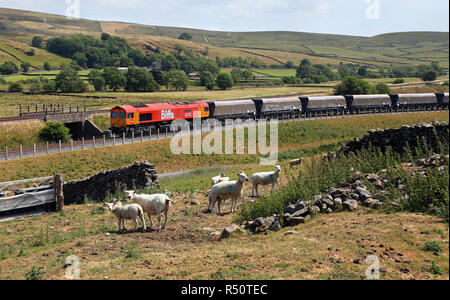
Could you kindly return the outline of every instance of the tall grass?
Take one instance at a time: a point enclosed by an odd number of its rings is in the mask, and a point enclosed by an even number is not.
[[[39,144],[43,143],[38,136],[39,130],[44,127],[45,123],[38,121],[29,121],[25,122],[17,123],[12,123],[0,124],[0,149],[4,149],[7,145],[11,149],[18,149],[21,144],[25,147],[32,147],[34,143]]]
[[[278,214],[287,206],[294,203],[300,199],[305,200],[312,200],[315,195],[322,194],[328,189],[350,181],[355,170],[365,173],[376,173],[382,170],[387,170],[388,181],[392,184],[387,188],[391,192],[389,200],[401,199],[398,209],[406,211],[423,212],[436,214],[448,222],[448,208],[449,204],[448,187],[448,159],[445,160],[446,169],[443,173],[436,170],[430,171],[427,177],[415,176],[398,166],[404,162],[411,162],[430,155],[428,150],[423,146],[413,150],[407,148],[404,154],[394,153],[389,147],[384,154],[380,149],[370,148],[348,156],[340,155],[337,159],[330,161],[317,158],[310,161],[299,172],[298,176],[292,177],[288,185],[252,204],[244,204],[236,221],[239,222],[260,217],[267,217],[273,214]],[[406,186],[407,199],[402,198],[395,184],[399,178]],[[442,145],[442,153],[448,154],[448,145]]]

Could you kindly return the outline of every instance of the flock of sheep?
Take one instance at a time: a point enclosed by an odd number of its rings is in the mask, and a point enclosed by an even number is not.
[[[105,203],[110,211],[117,217],[119,230],[126,230],[125,225],[125,220],[133,220],[136,232],[139,218],[142,224],[142,232],[146,231],[145,213],[147,214],[151,223],[151,228],[154,225],[152,217],[156,215],[158,219],[158,232],[166,227],[171,206],[173,202],[166,194],[156,194],[152,195],[140,194],[134,191],[125,191],[127,200],[135,203],[128,205],[124,205],[120,202],[109,203]],[[220,214],[222,214],[222,208],[225,201],[231,199],[231,214],[237,210],[237,205],[238,199],[242,197],[244,184],[250,180],[244,172],[243,172],[238,175],[238,181],[232,181],[223,173],[216,177],[212,177],[212,187],[209,193],[209,211],[214,215],[216,203]],[[281,166],[277,165],[275,171],[252,174],[251,181],[253,186],[252,191],[252,197],[259,197],[258,188],[261,184],[263,186],[272,185],[272,191],[280,180],[281,170]],[[304,159],[299,159],[290,161],[291,168],[302,163]],[[165,216],[164,225],[161,226],[163,212]]]

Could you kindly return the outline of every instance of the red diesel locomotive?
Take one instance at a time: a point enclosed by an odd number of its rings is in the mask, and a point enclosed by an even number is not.
[[[130,105],[120,106],[116,107],[111,110],[111,129],[113,133],[129,132],[152,129],[171,124],[175,120],[184,119],[192,121],[192,119],[200,117],[203,119],[209,117],[209,106],[206,102],[200,101],[189,103],[168,103],[152,104]]]

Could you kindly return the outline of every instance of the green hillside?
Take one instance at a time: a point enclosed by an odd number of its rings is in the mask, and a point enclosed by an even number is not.
[[[418,64],[429,63],[435,61],[439,62],[444,68],[449,68],[449,35],[445,32],[410,32],[385,34],[373,37],[368,37],[292,32],[223,32],[160,26],[143,25],[119,22],[110,22],[86,20],[70,20],[63,16],[9,9],[0,8],[0,36],[26,43],[30,43],[32,35],[40,35],[47,36],[79,33],[97,35],[103,32],[124,37],[132,41],[134,46],[143,48],[154,43],[155,39],[161,41],[165,44],[175,45],[180,34],[186,32],[192,35],[193,48],[203,48],[207,46],[213,49],[213,54],[224,57],[228,54],[259,58],[263,57],[268,62],[277,65],[277,61],[298,60],[305,57],[311,58],[315,61],[328,63],[349,62],[376,66]]]

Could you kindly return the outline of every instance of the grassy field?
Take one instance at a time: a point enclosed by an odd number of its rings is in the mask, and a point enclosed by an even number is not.
[[[58,67],[62,64],[66,64],[70,63],[70,60],[53,54],[41,49],[30,47],[31,39],[29,43],[24,43],[14,40],[10,38],[0,38],[0,50],[5,50],[0,52],[0,65],[6,61],[11,61],[20,66],[22,61],[30,63],[33,66],[42,69],[45,62],[50,62],[52,66],[58,66]],[[30,49],[34,49],[36,55],[32,56],[25,55],[25,52],[29,51]]]
[[[177,196],[167,229],[158,234],[154,232],[117,234],[115,217],[103,210],[99,204],[90,204],[66,207],[65,212],[0,224],[0,279],[24,279],[34,274],[43,279],[65,279],[66,257],[77,254],[81,263],[81,279],[113,280],[150,279],[220,280],[283,279],[364,279],[366,267],[365,256],[390,254],[381,260],[381,279],[448,279],[448,226],[435,217],[416,214],[399,213],[386,215],[382,213],[363,210],[357,213],[343,213],[320,216],[305,224],[266,235],[237,236],[223,241],[201,229],[206,227],[220,231],[231,222],[232,215],[212,216],[202,213],[208,205],[203,195],[196,194],[192,196]],[[438,257],[424,250],[425,243],[432,240],[438,241],[444,248]],[[443,269],[443,275],[434,275],[431,270],[433,263]],[[202,205],[193,207],[188,204],[192,198],[199,200]],[[288,230],[296,230],[300,234],[284,235]],[[404,268],[410,269],[405,275]],[[426,236],[420,232],[430,232]],[[355,260],[362,261],[356,265]]]
[[[179,177],[161,179],[162,188],[170,193],[175,201],[167,228],[158,234],[153,229],[145,233],[130,232],[117,234],[116,219],[99,204],[89,203],[65,207],[64,212],[29,218],[0,224],[0,279],[23,279],[31,277],[45,279],[65,279],[67,257],[77,254],[81,263],[81,279],[113,280],[118,279],[211,279],[215,280],[286,279],[365,279],[365,256],[378,255],[381,259],[381,279],[449,279],[448,226],[435,216],[411,213],[391,213],[362,209],[355,213],[341,213],[318,216],[304,224],[265,235],[238,235],[224,241],[211,234],[211,230],[220,232],[235,219],[237,215],[212,216],[205,213],[208,203],[206,195],[210,185],[210,178],[222,171],[234,178],[236,173],[245,169],[247,173],[271,170],[270,166],[259,166],[255,156],[174,156],[169,154],[167,140],[139,144],[59,154],[0,163],[0,181],[62,172],[67,180],[90,175],[101,169],[115,168],[138,160],[147,159],[156,163],[159,172],[214,166],[215,168],[193,170]],[[289,157],[312,156],[332,149],[341,141],[363,136],[369,128],[389,128],[401,125],[418,123],[435,119],[448,120],[448,112],[384,116],[375,116],[334,120],[296,122],[280,125],[280,153],[283,169],[281,185],[285,187],[300,169],[290,170],[286,167]],[[443,248],[438,256],[425,250],[425,243],[435,241]],[[240,204],[250,205],[254,200],[250,198],[251,186],[247,184]],[[262,195],[270,194],[270,186],[260,189]],[[192,200],[199,200],[199,205],[191,205]],[[297,234],[285,235],[293,229]],[[441,275],[435,274],[437,269],[443,271]]]
[[[172,172],[188,168],[193,169],[202,167],[251,165],[259,162],[259,155],[173,155],[170,150],[170,140],[160,140],[141,143],[63,153],[52,154],[47,156],[0,162],[0,181],[5,181],[46,176],[56,173],[60,173],[64,175],[65,180],[84,178],[102,170],[118,168],[138,161],[147,160],[156,164],[159,173]],[[429,122],[436,119],[448,122],[449,118],[447,111],[440,113],[425,113],[398,115],[374,116],[284,123],[279,125],[279,159],[283,161],[304,156],[310,156],[325,152],[331,151],[342,143],[354,137],[363,137],[370,128],[390,128],[407,124],[414,124],[424,122]]]
[[[39,144],[43,143],[38,136],[39,130],[44,127],[45,123],[38,121],[28,121],[26,122],[22,122],[13,125],[0,123],[0,149],[5,149],[6,145],[10,149],[18,149],[21,145],[26,148],[28,147],[32,147],[34,143]]]

